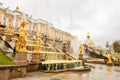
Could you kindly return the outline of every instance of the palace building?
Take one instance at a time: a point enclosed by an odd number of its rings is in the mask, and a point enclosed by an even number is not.
[[[57,28],[54,27],[53,24],[41,19],[35,19],[30,16],[29,15],[24,13],[20,11],[19,7],[17,6],[15,10],[11,10],[8,8],[3,7],[3,5],[4,4],[0,3],[0,25],[2,25],[6,26],[6,30],[8,27],[9,26],[11,26],[9,25],[13,26],[14,33],[15,32],[19,32],[19,28],[20,24],[24,21],[26,21],[28,24],[26,28],[26,30],[28,33],[28,37],[36,38],[37,34],[39,33],[41,36],[41,38],[44,42],[45,37],[47,41],[48,42],[54,45],[54,47],[58,48],[62,50],[64,43],[67,48],[67,51],[70,52],[71,52],[70,47],[71,49],[70,45],[71,46],[70,44],[73,39],[75,39],[75,37],[69,33],[61,30]]]
[[[91,37],[89,33],[89,31],[86,37],[87,38],[85,42],[84,41],[84,45],[88,46],[86,47],[92,47],[90,48],[94,47],[94,44],[92,40],[91,41]]]

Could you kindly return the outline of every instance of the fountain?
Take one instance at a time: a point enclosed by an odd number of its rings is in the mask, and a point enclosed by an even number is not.
[[[37,37],[37,40],[32,38],[28,38],[27,41],[27,55],[32,57],[32,62],[35,63],[37,62],[38,64],[40,61],[53,60],[64,60],[64,53],[63,53],[52,46],[50,43],[46,42],[46,43],[41,39],[39,38],[41,38],[39,34]]]
[[[18,35],[18,38],[13,38],[15,33],[12,33],[14,32],[10,30],[12,30],[12,26],[10,25],[7,30],[6,35],[10,35],[11,37],[12,38],[6,40],[10,41],[12,40],[13,43],[15,40],[15,51],[16,49],[15,55],[13,60],[16,65],[20,65],[20,64],[24,65],[28,65],[28,64],[31,66],[28,66],[29,68],[37,66],[39,68],[40,66],[41,71],[46,72],[55,72],[72,71],[89,70],[91,69],[84,67],[82,57],[83,57],[82,52],[82,43],[79,48],[80,52],[79,56],[79,60],[75,59],[69,59],[71,58],[66,59],[65,56],[66,58],[66,54],[70,54],[66,52],[66,45],[64,44],[63,48],[63,52],[61,49],[57,48],[51,43],[49,42],[51,41],[47,41],[48,39],[43,40],[40,35],[39,36],[38,34],[36,38],[29,37],[28,38],[27,33],[24,28],[26,27],[27,23],[28,22],[22,22],[19,28],[20,28]],[[53,43],[56,43],[56,41],[57,40],[53,39]],[[67,55],[69,57],[71,56],[69,55]],[[42,65],[39,65],[40,64]]]
[[[80,52],[79,57],[80,60],[70,59],[69,61],[69,57],[67,60],[65,57],[67,53],[65,52],[67,52],[65,47],[66,47],[64,43],[63,50],[63,52],[61,49],[57,48],[51,43],[49,42],[47,38],[45,38],[45,41],[43,40],[39,34],[38,34],[36,38],[29,37],[27,36],[27,32],[23,29],[26,27],[27,23],[28,22],[22,22],[20,26],[20,30],[18,31],[20,31],[18,35],[19,35],[17,39],[17,37],[15,38],[13,38],[12,36],[9,40],[11,40],[11,39],[12,38],[12,39],[13,43],[15,39],[16,40],[15,43],[15,49],[16,51],[15,56],[13,60],[16,65],[23,64],[21,65],[28,64],[29,61],[29,64],[37,64],[35,63],[40,64],[41,62],[42,66],[41,67],[42,71],[47,72],[58,72],[72,70],[77,70],[74,68],[78,67],[77,69],[82,66],[83,66],[83,60],[82,62],[83,57],[82,52],[82,43],[79,48]],[[12,26],[10,25],[7,30],[6,35],[14,36],[12,35],[14,34],[12,30]],[[56,43],[55,37],[53,40],[53,43]],[[84,69],[82,68],[84,67],[80,68],[80,69]],[[68,57],[70,56],[69,54]]]
[[[84,66],[83,62],[82,58],[83,60],[82,56],[83,58],[82,51],[82,43],[79,48],[80,52],[80,56],[79,54],[80,57],[78,58],[82,60],[69,60],[63,59],[65,60],[58,60],[60,59],[56,60],[50,60],[42,61],[41,71],[42,70],[44,72],[53,72],[53,73],[57,72],[70,71],[77,71],[90,70],[90,68],[85,66]]]

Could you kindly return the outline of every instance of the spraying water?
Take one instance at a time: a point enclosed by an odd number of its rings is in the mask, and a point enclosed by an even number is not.
[[[79,47],[81,43],[81,42],[77,37],[71,42],[71,46],[73,50],[73,52],[71,54],[76,57],[77,57],[78,60],[79,51]]]

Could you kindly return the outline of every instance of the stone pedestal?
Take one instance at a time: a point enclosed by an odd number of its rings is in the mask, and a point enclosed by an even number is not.
[[[83,60],[83,54],[79,54],[79,60]]]
[[[12,35],[6,34],[6,41],[12,41]]]
[[[32,62],[35,63],[40,63],[40,54],[38,53],[33,53],[32,56]]]
[[[112,63],[108,62],[107,63],[108,66],[113,66],[113,63],[111,62]]]
[[[0,80],[11,80],[9,79],[10,77],[10,69],[2,69],[4,70],[0,70]]]
[[[14,62],[16,65],[24,65],[28,64],[27,59],[27,52],[16,52]]]
[[[108,60],[107,63],[107,65],[112,66],[113,64],[112,60]]]

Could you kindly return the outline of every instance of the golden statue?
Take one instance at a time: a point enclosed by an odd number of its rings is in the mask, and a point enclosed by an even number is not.
[[[79,56],[79,60],[83,60],[83,56],[82,52],[83,48],[82,44],[80,44],[79,49],[80,53]]]
[[[90,35],[88,31],[87,39],[89,40],[90,39]]]
[[[20,33],[18,39],[16,43],[16,51],[26,51],[26,39],[27,33],[24,29],[27,23],[28,22],[23,22],[20,26]]]
[[[16,10],[17,11],[19,11],[19,7],[17,5]]]
[[[79,48],[80,54],[82,54],[82,50],[83,50],[82,44],[81,43]]]
[[[9,26],[6,33],[10,35],[13,34],[13,26],[9,25]]]
[[[40,47],[41,43],[40,45],[41,39],[40,41],[40,36],[37,36],[37,44],[34,50],[36,52],[40,52]]]
[[[111,64],[112,64],[112,54],[110,52],[108,55],[108,62],[106,63]]]

